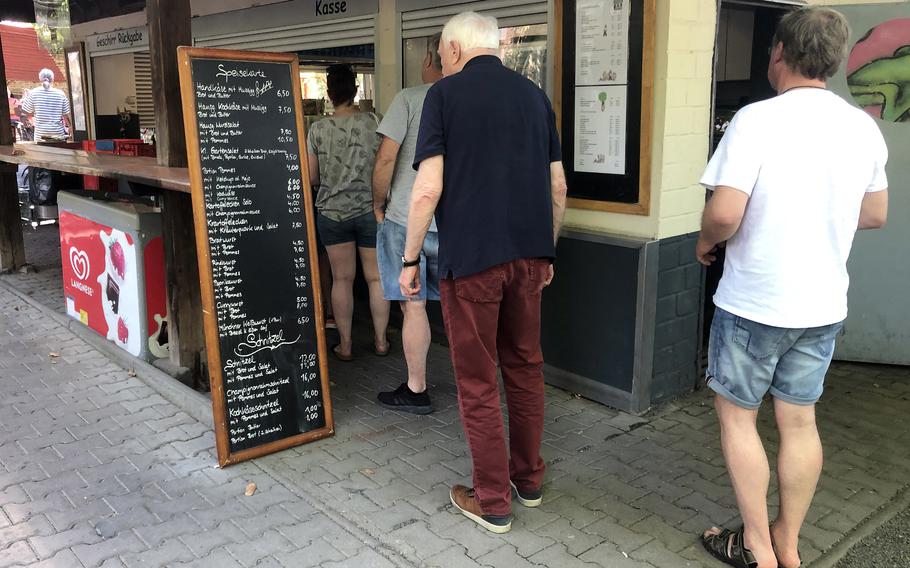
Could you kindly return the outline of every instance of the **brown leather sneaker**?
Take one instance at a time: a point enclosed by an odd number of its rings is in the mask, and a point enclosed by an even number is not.
[[[469,488],[461,485],[454,485],[450,492],[450,498],[453,505],[464,515],[486,529],[494,533],[500,534],[509,532],[511,528],[512,516],[510,515],[501,516],[497,515],[485,515],[475,497],[473,488]]]

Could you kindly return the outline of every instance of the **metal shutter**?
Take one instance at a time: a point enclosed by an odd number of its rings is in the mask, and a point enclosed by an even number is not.
[[[195,45],[203,47],[212,47],[261,51],[294,52],[305,50],[365,44],[373,44],[375,40],[375,14],[351,18],[334,20],[330,22],[321,22],[293,25],[246,32],[218,35],[196,38]]]
[[[137,112],[139,115],[141,128],[155,128],[156,124],[150,63],[150,53],[147,51],[133,53],[136,98]]]
[[[428,36],[440,30],[450,17],[461,12],[469,10],[496,17],[500,28],[547,23],[548,19],[548,1],[508,0],[493,0],[462,3],[434,8],[405,12],[401,14],[403,39]]]

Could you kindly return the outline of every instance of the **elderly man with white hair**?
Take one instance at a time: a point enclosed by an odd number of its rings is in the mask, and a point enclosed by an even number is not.
[[[21,104],[20,108],[26,113],[33,116],[35,131],[35,140],[39,140],[43,137],[62,137],[67,135],[64,121],[70,112],[70,104],[65,94],[59,89],[53,88],[54,74],[51,70],[44,68],[39,73],[39,80],[43,84],[29,91]]]
[[[450,500],[466,516],[493,533],[510,531],[512,489],[523,506],[539,506],[545,465],[540,455],[544,413],[543,360],[540,345],[540,306],[542,289],[552,281],[555,244],[565,208],[566,186],[554,113],[545,93],[527,79],[503,66],[498,56],[500,34],[496,19],[467,11],[452,18],[443,29],[439,50],[445,77],[428,91],[423,108],[414,165],[418,172],[412,193],[400,284],[403,295],[416,298],[421,288],[419,265],[423,242],[435,212],[439,241],[439,267],[441,300],[457,385],[460,411],[473,461],[473,487],[453,486]],[[506,444],[497,376],[497,362],[501,369],[509,413],[509,438]]]

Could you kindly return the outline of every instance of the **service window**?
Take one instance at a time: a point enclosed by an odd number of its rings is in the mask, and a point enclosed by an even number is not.
[[[505,65],[527,77],[546,91],[547,35],[547,24],[535,24],[500,28],[500,55]],[[404,87],[421,85],[421,70],[430,36],[405,39],[403,43],[403,79]]]

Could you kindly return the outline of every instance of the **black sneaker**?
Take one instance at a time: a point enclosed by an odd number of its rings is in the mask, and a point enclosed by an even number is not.
[[[407,383],[402,383],[396,390],[388,392],[380,392],[377,397],[380,403],[387,408],[417,414],[428,414],[433,412],[433,407],[427,392],[415,393],[409,389]]]
[[[519,502],[526,507],[538,507],[542,502],[542,491],[539,489],[535,491],[519,490],[515,483],[510,480],[511,487],[516,495]]]

